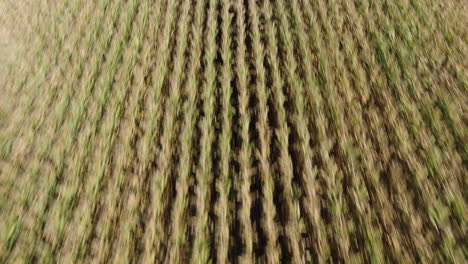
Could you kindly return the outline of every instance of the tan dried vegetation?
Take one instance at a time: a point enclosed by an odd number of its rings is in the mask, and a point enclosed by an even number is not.
[[[468,160],[468,5],[465,1],[391,0],[197,0],[132,0],[62,1],[0,0],[0,263],[426,263],[466,263],[468,256],[467,236]]]

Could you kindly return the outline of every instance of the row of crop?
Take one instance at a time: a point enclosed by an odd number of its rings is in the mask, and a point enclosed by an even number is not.
[[[412,136],[420,146],[424,142],[418,141],[416,125],[422,125],[421,121],[418,117],[414,109],[415,105],[410,100],[406,91],[402,91],[404,84],[400,78],[400,69],[398,64],[389,47],[392,42],[393,34],[391,26],[382,10],[384,10],[380,2],[373,4],[374,11],[381,18],[374,22],[379,24],[375,27],[382,27],[386,29],[383,34],[375,29],[372,29],[370,42],[376,53],[377,62],[381,65],[385,79],[384,83],[388,85],[388,89],[380,91],[383,101],[389,101],[388,107],[383,111],[393,126],[390,142],[400,154],[409,171],[413,177],[408,179],[412,184],[417,195],[421,195],[420,203],[423,207],[423,211],[420,211],[420,216],[423,221],[427,221],[429,214],[433,195],[430,195],[431,186],[427,180],[428,172],[421,161],[413,155],[415,148],[414,140],[408,137]],[[418,252],[418,257],[423,258],[431,258],[431,253],[427,251],[427,246],[420,246]],[[428,241],[419,241],[420,245]],[[390,37],[386,40],[385,34]],[[412,230],[417,231],[416,226]],[[405,124],[411,125],[407,128]],[[411,187],[408,191],[413,191]],[[402,193],[404,196],[409,194]],[[372,23],[375,21],[370,21],[373,27]]]
[[[217,45],[216,41],[217,29],[217,1],[210,0],[208,10],[205,31],[204,35],[206,36],[205,49],[203,61],[204,63],[204,72],[201,95],[202,103],[203,101],[202,111],[203,115],[200,121],[201,138],[200,141],[200,155],[196,172],[196,210],[197,214],[194,220],[194,241],[191,259],[191,263],[205,263],[209,261],[211,253],[211,235],[209,231],[209,214],[212,194],[210,192],[211,185],[213,181],[212,168],[213,164],[212,159],[212,147],[214,139],[214,130],[213,126],[215,103],[216,72],[215,61]]]
[[[441,132],[433,125],[435,120],[432,119],[432,109],[436,109],[430,100],[421,100],[421,94],[424,94],[425,78],[420,78],[420,76],[429,76],[432,72],[426,67],[419,68],[410,63],[405,63],[405,56],[412,58],[412,56],[425,56],[420,46],[408,45],[412,41],[404,37],[410,35],[402,33],[397,29],[401,28],[410,27],[404,17],[406,15],[401,13],[401,3],[397,2],[398,6],[392,6],[392,2],[383,2],[390,6],[389,10],[393,11],[390,15],[394,16],[398,26],[396,28],[398,39],[394,45],[396,45],[398,64],[405,80],[406,94],[410,95],[409,100],[413,100],[417,107],[413,114],[414,122],[420,122],[422,127],[413,134],[413,137],[418,137],[417,141],[424,151],[422,161],[429,175],[429,184],[435,189],[443,189],[446,196],[442,199],[435,199],[433,206],[429,213],[429,218],[441,235],[442,240],[440,246],[446,261],[455,261],[456,255],[458,249],[458,258],[460,258],[461,253],[461,248],[456,249],[456,242],[448,215],[444,213],[450,211],[454,218],[460,217],[459,211],[463,205],[463,201],[456,185],[450,185],[449,182],[455,180],[460,177],[455,168],[450,168],[450,163],[449,159],[455,158],[457,154],[455,146],[444,146],[440,149],[441,142],[437,142],[438,136]],[[426,31],[430,30],[431,26],[426,24],[426,21],[430,21],[431,15],[423,11],[419,3],[412,3],[413,8],[417,14],[415,21],[417,25],[421,25],[421,32],[414,30],[418,33],[414,38],[417,45],[422,42],[420,35],[424,35]],[[449,155],[443,156],[443,152],[448,152]],[[409,57],[407,54],[413,54]],[[413,71],[410,69],[417,68]]]
[[[273,132],[271,129],[268,118],[269,112],[269,100],[272,93],[267,89],[267,75],[264,63],[266,54],[265,50],[266,46],[262,41],[262,35],[260,29],[261,6],[257,6],[256,1],[248,1],[250,26],[250,30],[252,38],[252,45],[253,63],[255,68],[256,84],[255,91],[258,99],[256,111],[259,119],[255,125],[258,132],[259,141],[257,146],[254,150],[260,163],[260,174],[262,187],[261,189],[263,196],[262,202],[264,219],[261,223],[267,237],[266,252],[267,260],[271,263],[279,263],[279,258],[280,254],[278,244],[279,229],[275,219],[277,210],[274,203],[275,179],[273,176],[273,169],[271,165],[271,147]]]
[[[6,177],[12,177],[10,185],[6,190],[5,196],[10,197],[14,183],[22,179],[19,169],[23,162],[29,158],[32,153],[32,148],[36,143],[37,139],[36,134],[40,125],[45,118],[36,117],[37,112],[43,113],[49,109],[45,106],[40,104],[44,100],[36,100],[42,87],[48,88],[45,82],[45,74],[49,74],[54,68],[51,61],[52,56],[45,57],[38,56],[44,53],[46,43],[48,43],[50,48],[56,51],[55,55],[58,56],[58,51],[62,51],[62,42],[57,40],[64,38],[58,33],[51,36],[52,44],[46,40],[47,33],[43,32],[39,37],[42,41],[34,44],[33,48],[37,54],[33,56],[33,61],[40,66],[36,69],[19,69],[18,76],[13,80],[19,83],[13,82],[11,85],[13,89],[23,89],[22,86],[30,85],[24,89],[33,89],[33,91],[24,93],[18,93],[22,96],[17,95],[11,109],[18,113],[9,113],[10,116],[16,116],[16,120],[12,118],[8,120],[9,126],[2,131],[2,136],[1,151],[0,157],[3,159],[9,157],[13,167],[9,170],[5,171]],[[72,13],[80,10],[79,8],[75,10],[68,7],[68,1],[66,1],[59,7],[59,11],[69,11]],[[23,116],[31,116],[35,117],[33,122],[25,123],[21,122]],[[24,150],[19,147],[24,140],[30,147]],[[1,210],[8,203],[0,203]],[[57,23],[53,23],[54,27],[58,27]],[[16,155],[20,159],[13,159]],[[69,24],[63,24],[64,27]],[[10,85],[6,82],[5,85]],[[44,62],[40,61],[44,59]]]
[[[239,96],[238,98],[239,132],[241,141],[241,148],[238,155],[238,159],[240,166],[240,178],[243,180],[235,182],[235,186],[241,198],[241,207],[239,213],[240,222],[243,231],[242,240],[244,248],[243,254],[239,259],[245,263],[253,262],[253,223],[251,219],[252,197],[250,193],[252,180],[252,147],[249,132],[251,121],[251,114],[249,110],[250,89],[249,84],[249,71],[247,63],[247,53],[245,41],[246,41],[246,12],[243,1],[237,1],[233,4],[236,11],[236,29],[237,44],[235,66],[235,72]]]
[[[101,205],[99,220],[101,222],[96,224],[96,229],[102,230],[99,242],[99,248],[97,249],[99,262],[108,262],[112,256],[116,255],[130,262],[132,259],[132,247],[121,248],[118,252],[113,252],[112,247],[115,244],[119,234],[119,219],[126,204],[125,192],[129,181],[133,179],[126,174],[122,169],[124,165],[124,159],[132,151],[128,144],[124,144],[127,149],[118,148],[116,142],[127,140],[128,135],[123,135],[128,128],[126,121],[129,119],[127,115],[134,112],[130,112],[131,103],[137,104],[131,100],[137,94],[133,92],[134,77],[140,55],[139,54],[148,25],[149,9],[149,0],[140,4],[137,2],[132,2],[131,9],[138,9],[130,13],[123,32],[125,40],[130,42],[123,50],[121,66],[114,80],[114,89],[116,93],[117,100],[114,111],[116,114],[112,120],[113,134],[114,138],[111,145],[106,151],[107,166],[105,173],[108,178],[107,187],[108,198],[103,194],[103,203],[110,203],[110,206]],[[124,222],[126,225],[131,223]],[[124,216],[133,216],[129,214]],[[128,232],[130,229],[124,229]],[[128,22],[134,20],[132,23]]]
[[[138,38],[136,38],[134,44],[141,47],[139,48],[135,46],[133,50],[135,57],[138,52],[140,63],[133,60],[131,64],[138,64],[128,68],[136,67],[133,73],[133,83],[128,83],[130,95],[134,99],[130,99],[128,108],[125,112],[124,121],[121,125],[120,137],[116,141],[123,140],[123,150],[119,155],[121,160],[117,161],[114,173],[118,174],[118,193],[116,197],[116,206],[119,206],[119,211],[115,211],[114,218],[117,223],[109,223],[116,225],[113,230],[109,230],[109,239],[108,254],[113,256],[113,259],[124,259],[129,262],[135,262],[137,256],[136,252],[139,246],[138,237],[142,234],[139,228],[140,222],[140,218],[139,208],[143,205],[142,199],[146,195],[142,187],[146,179],[135,177],[138,175],[136,170],[137,162],[139,128],[144,109],[144,95],[149,88],[145,80],[150,70],[152,57],[151,56],[155,43],[153,43],[157,38],[157,31],[162,21],[161,13],[164,8],[165,1],[158,1],[154,3],[146,1],[141,8],[143,8],[143,15],[138,17],[143,20],[137,25],[137,29]],[[115,252],[112,251],[112,247],[117,248]]]
[[[152,173],[152,164],[157,157],[157,140],[161,126],[161,117],[163,114],[163,105],[162,90],[165,79],[169,69],[168,64],[170,53],[170,43],[171,37],[174,33],[176,24],[177,10],[178,3],[174,2],[169,2],[166,8],[166,15],[162,30],[158,35],[160,42],[155,56],[156,64],[152,77],[152,84],[151,99],[149,104],[146,108],[149,115],[149,126],[144,132],[142,144],[143,147],[138,170],[138,177],[145,177],[145,175]],[[142,258],[143,262],[152,262],[157,261],[161,248],[159,243],[162,242],[159,236],[163,231],[157,223],[160,212],[157,212],[155,206],[162,201],[157,199],[157,183],[158,179],[149,178],[149,183],[150,187],[149,215],[144,238],[144,250]]]
[[[368,249],[368,258],[375,261],[382,260],[382,255],[392,260],[401,259],[408,259],[408,254],[405,247],[402,247],[394,242],[403,239],[399,230],[395,227],[396,223],[392,223],[395,213],[395,209],[391,207],[386,193],[384,184],[379,179],[379,166],[390,166],[389,162],[390,157],[386,151],[379,153],[371,145],[371,140],[367,133],[372,133],[384,147],[388,145],[387,140],[383,133],[379,130],[366,129],[364,122],[368,114],[363,106],[369,102],[371,93],[369,85],[369,80],[365,73],[366,65],[374,69],[378,67],[369,63],[375,63],[368,41],[368,36],[364,33],[362,20],[357,11],[354,3],[345,3],[345,11],[348,15],[346,20],[353,25],[344,34],[347,44],[344,48],[345,54],[349,61],[349,68],[352,75],[355,79],[354,93],[360,98],[360,104],[356,103],[351,105],[355,111],[349,111],[348,119],[351,121],[352,133],[356,141],[358,150],[362,159],[362,163],[358,165],[363,169],[362,173],[364,189],[357,193],[359,200],[354,200],[355,207],[361,216],[358,219],[359,225],[371,229],[362,233],[365,238],[365,245]],[[372,224],[373,217],[367,213],[366,208],[374,208],[373,210],[377,212],[377,220],[382,223],[386,231],[383,234],[378,232]],[[386,243],[390,246],[391,250],[385,255],[382,246]],[[381,157],[381,161],[376,160],[377,155]],[[366,196],[370,201],[366,203]],[[362,47],[362,55],[359,48]]]
[[[216,189],[219,195],[219,199],[216,203],[215,211],[218,218],[217,227],[215,228],[217,235],[214,241],[217,245],[217,252],[216,261],[220,263],[225,263],[228,261],[229,247],[230,249],[231,223],[232,219],[230,203],[230,196],[232,188],[233,176],[232,160],[233,156],[231,143],[233,135],[232,129],[234,109],[231,103],[233,93],[233,89],[231,85],[231,81],[233,77],[232,64],[233,53],[231,49],[232,42],[232,38],[231,34],[233,30],[231,26],[233,15],[229,12],[232,5],[230,1],[221,1],[221,11],[220,15],[222,19],[220,27],[221,42],[219,47],[223,64],[219,77],[221,85],[220,90],[221,112],[221,122],[222,126],[221,133],[219,137],[220,165],[219,177],[216,183]]]
[[[86,189],[85,200],[86,212],[78,225],[85,227],[78,237],[78,243],[72,250],[76,252],[75,261],[80,259],[86,257],[90,249],[93,234],[97,224],[97,219],[101,211],[101,199],[106,192],[103,190],[110,167],[110,161],[117,131],[118,130],[124,108],[123,104],[126,98],[131,73],[131,69],[125,67],[124,84],[123,91],[116,89],[114,84],[118,71],[122,64],[124,51],[127,47],[130,40],[131,29],[138,11],[138,3],[135,1],[130,1],[122,8],[121,20],[114,30],[116,34],[113,39],[114,43],[108,53],[108,60],[109,64],[103,68],[102,77],[102,82],[97,83],[97,92],[95,117],[97,122],[91,128],[92,133],[91,137],[101,139],[101,143],[96,146],[95,152],[96,162],[90,163],[89,173],[96,176],[92,179],[91,186]],[[135,57],[135,53],[131,56]]]
[[[18,199],[21,201],[20,210],[12,215],[10,219],[13,219],[8,228],[10,232],[6,239],[7,239],[7,245],[13,246],[21,230],[23,220],[26,216],[27,213],[36,214],[40,214],[41,212],[39,206],[35,206],[31,207],[38,212],[29,212],[28,208],[30,207],[33,200],[38,200],[37,196],[46,198],[49,195],[38,192],[38,179],[41,174],[42,161],[47,160],[46,155],[48,155],[48,151],[52,145],[52,139],[50,138],[45,138],[46,142],[39,146],[38,154],[39,158],[35,158],[34,161],[26,165],[25,171],[23,171],[24,176],[21,178],[17,178],[18,181],[25,179],[27,188],[20,194],[23,196]],[[35,142],[34,131],[28,131],[27,137],[27,141],[31,143]],[[42,180],[40,183],[47,184],[48,180]],[[9,252],[8,250],[3,252]],[[34,129],[34,127],[30,128]]]
[[[156,260],[163,261],[163,257],[166,253],[163,249],[169,234],[164,232],[165,228],[165,224],[167,221],[166,214],[169,203],[172,203],[172,194],[169,189],[173,180],[171,179],[173,167],[172,160],[175,153],[176,147],[174,147],[179,124],[181,88],[184,75],[184,70],[187,59],[185,53],[188,45],[187,41],[191,14],[189,12],[191,5],[190,1],[186,0],[180,4],[178,15],[178,27],[176,32],[172,58],[173,64],[168,84],[169,94],[165,101],[164,116],[162,122],[162,133],[160,139],[161,149],[156,152],[157,154],[156,160],[157,168],[155,172],[155,181],[156,187],[152,195],[155,202],[152,209],[155,215],[154,223],[157,236],[155,236],[155,244],[159,253]]]
[[[73,119],[67,116],[69,109],[77,105],[70,105],[72,98],[78,87],[82,76],[85,71],[85,60],[70,50],[65,59],[66,63],[60,65],[66,65],[69,63],[73,67],[71,76],[68,78],[61,76],[57,77],[57,84],[50,85],[52,90],[45,92],[53,98],[57,96],[52,95],[63,86],[62,93],[59,92],[60,101],[56,107],[51,103],[47,104],[49,108],[57,110],[51,114],[51,121],[53,122],[54,134],[57,138],[53,137],[49,139],[48,145],[42,150],[40,160],[45,160],[48,156],[54,161],[58,159],[55,170],[51,172],[53,178],[47,182],[48,186],[46,192],[48,195],[47,199],[42,201],[39,207],[39,214],[34,231],[35,235],[33,239],[36,240],[41,234],[45,228],[49,213],[54,208],[54,204],[58,197],[59,191],[65,170],[65,160],[71,147],[75,143],[83,118],[83,113],[79,112]],[[57,233],[60,241],[64,235],[64,229],[67,217],[71,213],[72,204],[76,198],[76,191],[67,193],[69,199],[60,200],[62,208],[58,220],[54,224],[54,234]],[[88,46],[84,54],[91,54],[93,48],[97,43],[97,37],[102,28],[102,23],[96,23],[82,45]],[[56,142],[62,142],[63,131],[71,130],[72,139],[65,139],[66,145],[59,145],[62,149],[57,147]],[[44,250],[41,248],[41,257],[48,258],[52,257],[56,252],[56,248]],[[83,16],[83,21],[80,28],[85,28],[86,23],[92,16],[93,6],[88,6],[90,12]],[[37,257],[38,252],[33,252],[38,250],[35,245],[28,258],[32,258]],[[102,2],[103,6],[102,10],[106,10],[110,2]],[[71,59],[77,59],[78,63],[72,63]],[[40,167],[38,167],[36,173],[40,174]],[[78,49],[78,44],[74,44],[73,47]],[[105,17],[103,12],[101,19]],[[77,182],[74,186],[79,186]]]
[[[72,115],[63,120],[64,131],[70,131],[65,134],[71,136],[61,140],[62,144],[58,144],[61,148],[52,149],[52,153],[58,161],[54,173],[54,182],[50,184],[49,192],[53,193],[53,200],[46,203],[46,207],[55,210],[48,214],[49,219],[54,215],[56,220],[47,223],[51,228],[42,228],[52,230],[54,230],[49,234],[54,242],[51,247],[40,248],[42,253],[48,255],[52,258],[56,258],[58,253],[61,248],[61,244],[65,239],[67,231],[67,226],[73,218],[75,213],[74,209],[78,206],[79,201],[84,190],[86,178],[86,164],[84,160],[92,150],[89,137],[84,140],[84,135],[91,132],[99,121],[99,117],[92,116],[92,112],[87,109],[95,109],[90,107],[93,96],[93,92],[100,76],[102,63],[107,50],[111,44],[111,40],[113,36],[112,28],[108,27],[106,32],[101,35],[103,21],[110,19],[110,24],[116,24],[120,15],[116,12],[110,17],[106,17],[106,12],[111,12],[112,8],[119,9],[121,4],[114,6],[109,1],[101,2],[102,6],[100,20],[95,21],[84,52],[90,53],[96,51],[87,64],[91,66],[85,70],[81,69],[81,73],[70,80],[73,83],[66,87],[71,90],[75,90],[79,86],[77,103],[66,107],[70,107]],[[72,151],[76,145],[79,151]],[[60,183],[61,189],[55,186]],[[85,67],[80,61],[81,67]],[[80,156],[83,159],[77,160]],[[97,51],[93,49],[96,47]]]
[[[12,149],[18,146],[20,139],[27,141],[28,146],[34,146],[37,139],[36,135],[42,126],[44,121],[48,116],[49,111],[53,109],[50,105],[55,103],[54,96],[56,89],[56,82],[69,64],[61,61],[65,55],[67,63],[72,55],[72,52],[64,47],[68,44],[76,46],[79,43],[78,38],[72,39],[73,34],[67,34],[66,29],[69,28],[83,32],[84,24],[80,24],[83,20],[77,21],[73,14],[81,12],[84,6],[83,1],[76,1],[72,3],[69,1],[63,1],[48,14],[43,9],[47,7],[41,7],[35,16],[43,17],[41,22],[48,26],[37,26],[37,33],[30,33],[33,35],[38,35],[36,40],[31,40],[31,54],[26,58],[17,58],[25,64],[26,69],[21,69],[11,85],[14,90],[16,99],[13,108],[17,111],[19,116],[27,116],[32,117],[30,123],[15,123],[23,119],[10,120],[11,129],[7,137],[2,146],[3,156],[13,154]],[[33,148],[29,147],[26,152],[21,154],[23,161],[32,155]],[[62,20],[57,20],[61,13],[66,13]],[[36,100],[40,97],[43,97],[46,93],[44,100]],[[46,80],[54,80],[52,84]],[[43,93],[50,90],[55,92]],[[50,18],[52,26],[48,24]],[[35,24],[40,24],[37,20]]]
[[[195,140],[195,126],[198,114],[197,104],[198,98],[200,92],[198,88],[199,79],[197,74],[200,70],[201,64],[203,25],[203,9],[206,1],[198,1],[195,7],[194,13],[193,24],[191,28],[191,34],[193,37],[190,47],[190,53],[186,79],[183,92],[183,97],[187,99],[183,104],[180,112],[184,114],[179,139],[180,145],[180,157],[179,168],[177,169],[176,194],[171,216],[174,221],[171,226],[172,232],[170,239],[169,249],[166,258],[169,263],[178,263],[186,261],[185,254],[188,247],[187,239],[188,237],[188,225],[187,220],[188,212],[190,180],[193,166],[193,144]],[[187,20],[186,23],[191,23]],[[183,32],[178,33],[183,35]]]

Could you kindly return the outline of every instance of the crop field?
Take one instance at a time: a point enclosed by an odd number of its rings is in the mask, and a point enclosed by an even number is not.
[[[1,0],[0,5],[0,263],[468,263],[468,2],[461,0],[96,0]]]

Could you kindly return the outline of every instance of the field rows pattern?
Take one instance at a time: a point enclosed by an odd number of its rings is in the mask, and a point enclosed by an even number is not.
[[[0,117],[0,263],[117,263],[394,263],[466,263],[468,256],[467,218],[468,176],[468,6],[465,1],[391,0],[197,0],[135,0],[57,1],[7,0],[0,4],[1,48]]]

